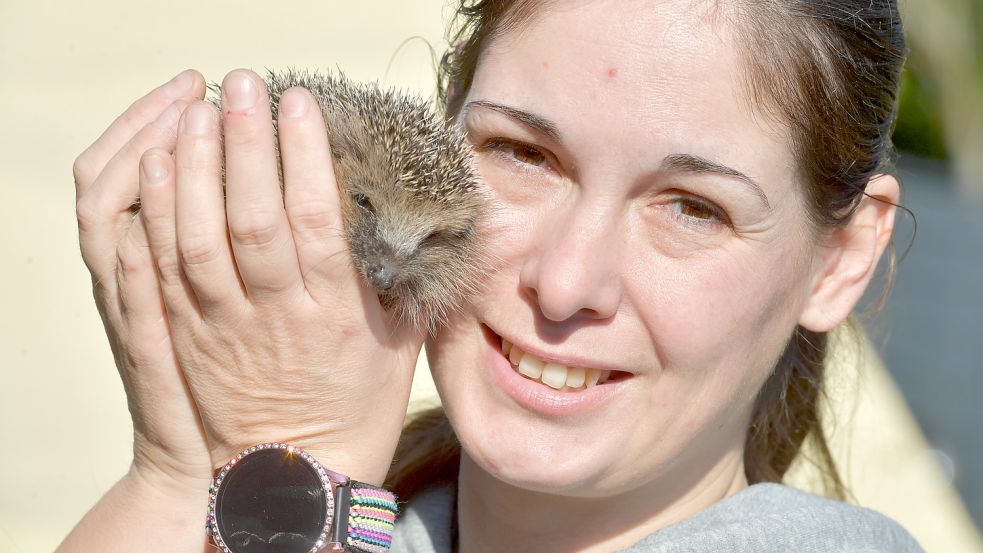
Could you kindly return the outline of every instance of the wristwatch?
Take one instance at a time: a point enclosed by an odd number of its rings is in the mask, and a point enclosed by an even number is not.
[[[315,553],[325,551],[342,551],[356,553],[386,553],[389,549],[398,508],[394,494],[384,489],[355,481],[325,468],[310,454],[296,446],[278,442],[255,445],[239,453],[215,474],[210,488],[206,531],[220,551],[227,553]]]

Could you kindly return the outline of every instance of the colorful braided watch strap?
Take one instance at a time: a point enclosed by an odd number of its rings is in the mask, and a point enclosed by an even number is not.
[[[348,549],[356,553],[386,553],[392,544],[392,535],[398,511],[395,496],[387,490],[355,481],[350,481],[350,507],[348,519]]]

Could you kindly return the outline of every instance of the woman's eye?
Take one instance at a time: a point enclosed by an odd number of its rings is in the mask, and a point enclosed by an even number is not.
[[[517,144],[512,147],[512,156],[518,161],[526,164],[539,166],[544,164],[547,160],[544,154],[536,149],[525,145]]]
[[[673,200],[673,212],[686,223],[701,226],[712,226],[723,225],[730,226],[730,221],[726,214],[720,208],[707,202],[691,197],[680,197]]]
[[[715,211],[708,206],[703,204],[691,201],[680,201],[680,213],[686,216],[693,218],[705,220],[713,220],[716,216]]]
[[[538,167],[547,167],[549,161],[547,155],[541,150],[533,146],[524,143],[500,138],[496,138],[486,142],[480,149],[485,150],[493,151],[513,162],[522,165]]]

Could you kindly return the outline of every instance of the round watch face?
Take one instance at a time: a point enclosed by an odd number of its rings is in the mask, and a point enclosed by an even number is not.
[[[216,479],[211,520],[220,549],[234,553],[305,553],[318,550],[324,543],[333,511],[333,500],[330,485],[320,465],[305,453],[283,444],[264,444],[247,450],[227,465]]]

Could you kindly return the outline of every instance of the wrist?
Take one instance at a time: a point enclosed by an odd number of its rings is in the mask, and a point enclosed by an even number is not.
[[[211,476],[189,474],[178,471],[165,470],[154,464],[137,462],[135,459],[125,476],[121,479],[120,484],[126,494],[136,498],[153,496],[159,498],[162,503],[170,504],[180,510],[187,508],[192,510],[197,509],[199,515],[207,499],[207,491],[211,481]]]
[[[160,436],[142,431],[143,425],[134,424],[133,447],[133,458],[130,469],[136,477],[140,477],[160,485],[175,488],[186,486],[190,487],[212,477],[208,448],[199,432],[192,435],[171,433],[166,441]]]
[[[345,475],[352,479],[374,485],[381,486],[390,468],[397,443],[402,430],[402,417],[394,421],[374,420],[363,420],[359,417],[347,417],[341,421],[300,431],[282,426],[275,428],[267,426],[239,432],[234,443],[212,441],[212,469],[219,469],[233,457],[247,448],[263,443],[278,442],[293,445],[304,449],[326,468]]]

